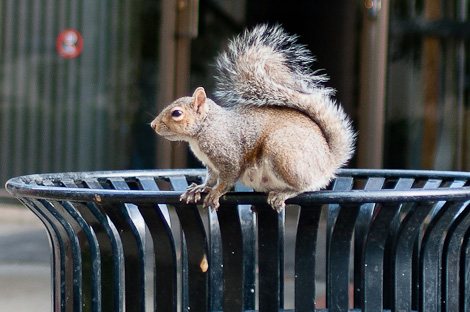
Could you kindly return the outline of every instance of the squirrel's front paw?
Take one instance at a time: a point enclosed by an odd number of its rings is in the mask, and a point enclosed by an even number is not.
[[[192,183],[191,185],[187,187],[186,191],[180,197],[180,201],[184,201],[188,204],[189,203],[197,203],[201,198],[201,193],[203,193],[211,190],[211,187],[207,186],[203,184],[199,185],[195,183]]]

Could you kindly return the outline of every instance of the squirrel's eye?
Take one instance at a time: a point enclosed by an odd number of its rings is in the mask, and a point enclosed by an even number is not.
[[[175,121],[179,121],[179,120],[183,119],[184,112],[182,111],[184,110],[178,109],[177,108],[172,111],[171,112],[171,116]]]
[[[174,110],[173,112],[172,110],[171,116],[174,117],[178,117],[182,115],[182,111],[180,110]]]

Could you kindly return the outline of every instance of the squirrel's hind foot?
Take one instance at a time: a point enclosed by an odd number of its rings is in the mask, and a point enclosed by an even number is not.
[[[204,200],[203,207],[203,209],[211,209],[212,213],[213,212],[217,211],[220,206],[219,200],[220,196],[220,195],[213,191],[211,192],[209,192]]]
[[[300,193],[298,192],[282,192],[270,191],[268,195],[268,200],[267,198],[268,203],[272,208],[278,212],[281,212],[285,207],[285,201],[290,198],[294,197]]]

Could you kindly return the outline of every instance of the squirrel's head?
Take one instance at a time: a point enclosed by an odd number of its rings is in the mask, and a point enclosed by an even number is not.
[[[172,141],[187,141],[196,135],[204,120],[207,114],[208,106],[208,101],[211,101],[207,97],[204,88],[198,87],[194,92],[192,97],[183,97],[176,100],[167,107],[152,121],[151,126],[156,133]]]

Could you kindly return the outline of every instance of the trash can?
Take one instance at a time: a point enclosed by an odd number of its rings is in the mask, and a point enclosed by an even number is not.
[[[83,172],[29,175],[10,179],[6,185],[6,189],[41,219],[49,235],[52,253],[53,309],[59,311],[282,311],[287,301],[292,302],[296,311],[315,311],[318,284],[316,262],[325,263],[325,311],[346,311],[353,309],[364,311],[467,311],[470,306],[470,213],[470,173],[433,171],[366,170],[342,170],[326,190],[302,194],[288,201],[287,211],[296,211],[294,230],[285,228],[285,212],[277,213],[266,204],[266,194],[257,193],[238,185],[221,199],[218,212],[204,211],[198,206],[181,202],[179,196],[191,182],[201,183],[205,176],[203,170],[149,170],[143,171]],[[291,253],[285,253],[285,229],[295,233],[295,247]],[[294,264],[292,276],[295,291],[288,291],[285,282],[290,271],[284,269],[289,262]],[[316,248],[320,236],[326,238],[326,248]]]

